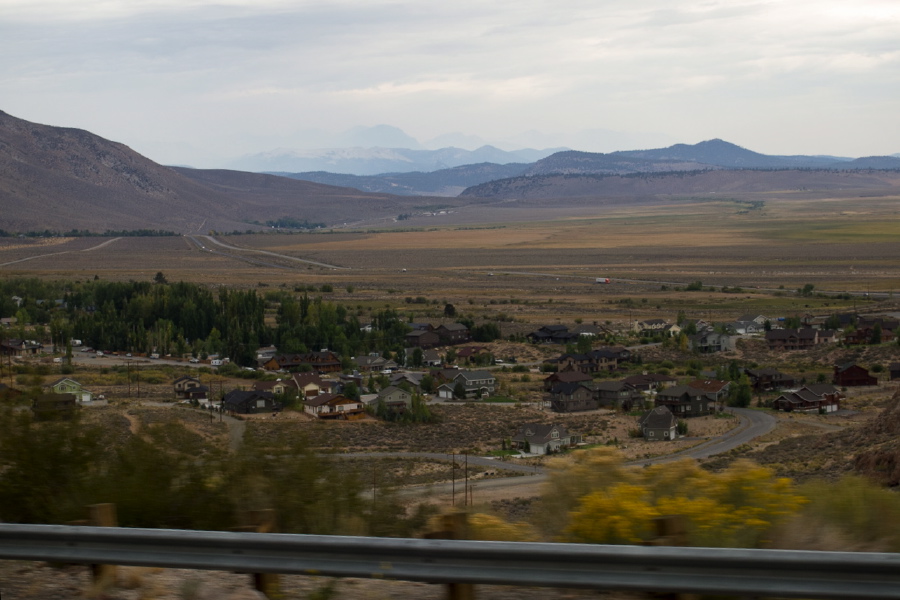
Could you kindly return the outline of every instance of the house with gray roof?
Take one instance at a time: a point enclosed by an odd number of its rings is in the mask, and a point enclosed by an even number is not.
[[[709,397],[705,391],[696,389],[687,385],[678,385],[658,391],[655,401],[656,406],[666,406],[678,418],[710,414],[710,404],[715,405],[715,400]]]
[[[527,424],[520,427],[518,431],[512,438],[513,446],[532,454],[549,454],[581,442],[581,435],[570,435],[563,425],[545,424]]]
[[[648,412],[641,418],[639,422],[643,437],[649,441],[663,441],[672,440],[677,437],[677,420],[668,407],[664,406],[659,406]]]

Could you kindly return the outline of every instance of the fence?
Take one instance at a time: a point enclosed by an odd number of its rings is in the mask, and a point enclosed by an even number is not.
[[[442,583],[460,583],[663,592],[673,592],[815,598],[900,598],[900,554],[860,553],[534,543],[482,542],[460,540],[375,538],[255,533],[134,529],[100,527],[0,524],[0,558],[75,563],[147,566],[228,571],[390,579]]]

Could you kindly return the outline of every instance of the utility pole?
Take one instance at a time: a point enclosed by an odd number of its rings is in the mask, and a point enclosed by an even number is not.
[[[465,457],[464,480],[464,506],[468,506],[468,457],[466,452]]]
[[[452,494],[451,505],[455,507],[455,474],[456,464],[455,453],[451,454],[451,463],[452,487]]]

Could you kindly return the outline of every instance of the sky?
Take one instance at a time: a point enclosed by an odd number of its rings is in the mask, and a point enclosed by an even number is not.
[[[396,0],[281,1],[277,0],[0,0],[0,111],[37,123],[81,128],[122,143],[161,163],[216,167],[233,158],[279,148],[324,147],[346,141],[348,129],[386,124],[399,128],[426,146],[492,144],[505,149],[566,146],[590,152],[648,148],[720,138],[764,154],[823,154],[852,157],[900,153],[900,3],[896,0],[730,0],[726,2],[669,0],[455,0],[451,2]]]

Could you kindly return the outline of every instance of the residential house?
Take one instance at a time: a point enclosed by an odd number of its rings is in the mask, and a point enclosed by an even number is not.
[[[592,376],[579,370],[567,370],[554,372],[543,380],[544,391],[548,392],[558,383],[588,382],[592,381]]]
[[[451,323],[447,324],[442,324],[434,330],[438,335],[443,345],[455,345],[464,343],[470,340],[470,333],[467,327],[461,323]]]
[[[294,385],[298,390],[301,398],[307,398],[314,397],[322,393],[332,392],[332,381],[324,380],[316,373],[306,373],[296,373],[292,374],[291,379]]]
[[[93,396],[92,392],[85,390],[81,384],[74,380],[69,378],[62,378],[49,385],[50,389],[54,394],[70,394],[74,396],[79,404],[87,404],[91,403]]]
[[[490,357],[490,350],[484,346],[465,346],[457,349],[457,359],[466,363],[478,363],[480,357],[484,361],[486,359],[481,357]]]
[[[665,406],[677,417],[703,416],[710,413],[710,404],[711,400],[704,391],[693,388],[686,385],[678,385],[658,391],[655,400],[656,407]]]
[[[496,379],[489,371],[483,370],[461,370],[454,378],[451,384],[455,389],[456,383],[462,383],[466,393],[466,398],[479,398],[488,396],[494,393],[496,384]]]
[[[592,350],[584,354],[563,354],[555,360],[558,371],[565,371],[570,370],[579,371],[585,373],[594,373],[600,371],[611,371],[617,369],[620,352],[611,348],[601,348]]]
[[[543,343],[566,344],[577,342],[580,335],[574,332],[569,332],[568,327],[561,325],[546,325],[533,332],[526,335],[526,337],[530,342],[537,343]]]
[[[277,348],[273,345],[262,347],[258,348],[256,352],[257,361],[263,363],[267,361],[277,355]]]
[[[78,409],[78,402],[75,395],[67,393],[63,394],[51,393],[44,393],[33,399],[31,408],[35,419],[43,421],[52,420],[68,420],[74,417]]]
[[[765,331],[764,326],[752,320],[748,321],[743,321],[739,320],[728,324],[727,328],[732,332],[739,335],[752,335],[761,333]]]
[[[249,391],[237,390],[233,390],[225,395],[223,401],[223,406],[226,411],[239,414],[251,414],[281,410],[281,406],[275,399],[271,392],[250,390]]]
[[[753,322],[760,326],[765,326],[766,321],[770,321],[770,319],[762,315],[754,313],[749,313],[740,316],[736,321],[743,322]]]
[[[290,393],[293,396],[299,396],[299,392],[298,387],[292,378],[280,378],[274,381],[256,381],[251,385],[253,391],[265,391],[277,396],[283,396]]]
[[[698,379],[688,382],[687,386],[704,392],[710,400],[716,403],[717,407],[722,405],[727,397],[730,390],[731,382],[709,378],[704,379]]]
[[[875,337],[876,330],[880,328],[880,338],[881,342],[890,342],[894,340],[896,331],[900,325],[896,319],[877,317],[861,317],[857,321],[856,326],[853,330],[845,334],[844,341],[847,344],[870,344]]]
[[[189,376],[182,376],[174,381],[173,385],[175,398],[182,400],[195,401],[204,404],[209,403],[209,387],[205,385],[197,378]]]
[[[651,441],[657,441],[674,440],[677,436],[677,420],[671,411],[667,406],[663,405],[655,408],[641,417],[639,423],[644,439]]]
[[[437,350],[431,349],[409,347],[405,349],[406,364],[403,366],[412,366],[414,354],[417,349],[422,353],[421,367],[437,367],[443,364],[442,358]]]
[[[868,370],[858,365],[850,363],[851,364],[839,365],[834,366],[833,385],[844,387],[863,386],[870,386],[878,384],[877,378],[870,375]]]
[[[592,324],[580,324],[573,328],[572,332],[579,336],[598,337],[613,333],[610,329],[604,326],[598,325],[596,321]]]
[[[581,435],[570,435],[563,425],[543,424],[527,424],[520,427],[518,431],[511,440],[514,447],[522,449],[527,453],[544,455],[557,452],[561,449],[575,445],[581,441]]]
[[[429,349],[441,345],[441,340],[439,336],[435,331],[418,329],[410,332],[405,335],[405,343],[411,347],[416,348]]]
[[[405,335],[406,344],[414,348],[420,348],[424,349],[429,348],[433,348],[441,345],[441,338],[433,331],[429,329],[414,329]]]
[[[402,373],[396,373],[392,374],[390,379],[391,385],[401,387],[407,387],[412,390],[419,391],[424,373],[418,372],[404,372]]]
[[[840,410],[840,401],[843,396],[835,386],[827,384],[815,384],[806,386],[796,391],[785,392],[773,401],[772,407],[776,410],[782,410],[788,412],[805,412],[828,413]]]
[[[321,419],[357,420],[365,417],[363,403],[340,394],[333,394],[327,393],[312,398],[308,398],[305,403],[305,411],[309,414]]]
[[[894,362],[889,365],[890,380],[892,381],[900,379],[900,363]]]
[[[14,338],[8,338],[0,343],[0,353],[4,356],[22,357],[38,355],[45,348],[42,344],[34,340],[26,340]]]
[[[352,359],[358,367],[361,372],[382,372],[386,370],[392,371],[397,369],[398,365],[394,360],[385,358],[377,353],[371,353],[366,356],[355,357]]]
[[[322,373],[337,372],[342,370],[342,368],[340,356],[333,352],[326,350],[302,354],[284,355],[279,355],[272,358],[263,364],[263,368],[270,371],[286,370],[297,370],[307,365],[314,372]]]
[[[601,406],[592,383],[584,382],[570,382],[568,383],[558,383],[551,389],[549,397],[550,406],[553,411],[561,413],[568,413],[595,410]]]
[[[649,320],[637,321],[634,322],[632,328],[634,332],[641,335],[658,335],[662,333],[668,324],[664,319],[647,319]]]
[[[651,374],[645,373],[643,374],[630,376],[623,379],[622,381],[630,385],[640,391],[651,391],[665,387],[677,383],[677,378],[668,375],[658,374]]]
[[[397,386],[392,385],[385,388],[379,392],[374,403],[379,404],[383,402],[388,410],[397,413],[403,413],[410,409],[412,405],[412,394],[409,392]]]
[[[836,332],[829,330],[823,330],[806,327],[806,328],[795,329],[791,328],[785,329],[773,329],[765,333],[766,340],[770,350],[776,351],[789,350],[806,350],[825,343],[833,343],[836,338]]]
[[[602,381],[592,385],[595,393],[601,407],[609,407],[629,412],[634,406],[643,407],[644,396],[641,392],[629,384],[622,381]]]
[[[701,353],[713,353],[734,350],[734,338],[729,334],[717,332],[710,328],[688,337],[688,343],[691,350]]]
[[[748,377],[754,390],[759,391],[766,391],[793,387],[796,383],[794,377],[783,373],[774,368],[769,367],[757,369],[745,369],[744,371]]]

